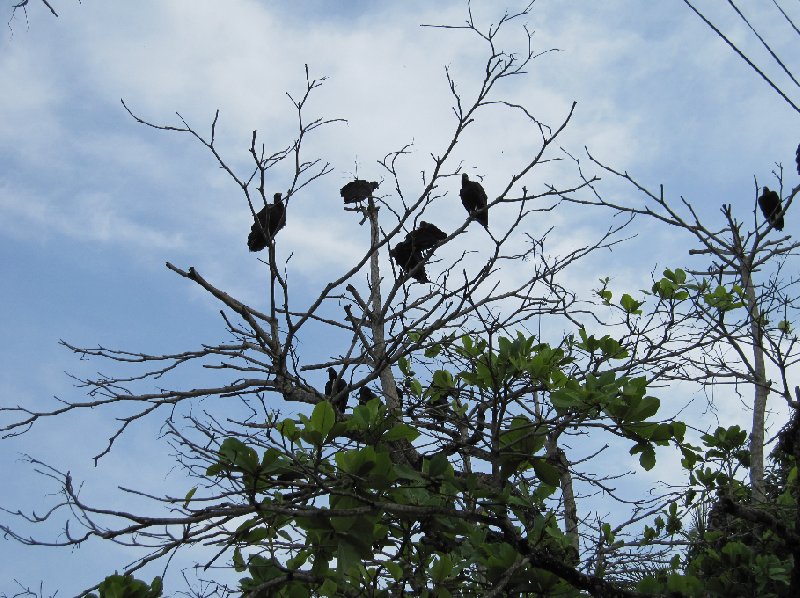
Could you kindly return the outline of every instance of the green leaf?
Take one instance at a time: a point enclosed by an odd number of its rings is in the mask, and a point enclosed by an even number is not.
[[[452,468],[446,456],[440,453],[429,459],[425,459],[423,463],[423,472],[428,474],[431,478],[438,478],[450,474],[446,477],[452,477]]]
[[[424,357],[431,359],[437,357],[440,353],[442,348],[440,344],[436,343],[426,348],[424,352]]]
[[[306,563],[310,555],[309,551],[301,550],[296,556],[286,561],[286,567],[291,570],[295,570],[299,569],[302,565]]]
[[[258,457],[255,451],[236,438],[226,438],[223,442],[219,450],[220,458],[248,473],[253,473],[258,469],[259,465]]]
[[[410,377],[413,373],[411,370],[410,363],[409,359],[405,357],[400,357],[398,360],[398,366],[405,377]]]
[[[396,563],[392,561],[384,561],[382,564],[387,570],[396,582],[403,578],[403,570],[401,566]]]
[[[197,487],[195,486],[186,493],[183,505],[184,510],[188,505],[197,490]]]
[[[233,564],[235,571],[240,573],[245,571],[247,568],[246,564],[242,556],[240,548],[236,547],[233,554]]]
[[[544,459],[536,457],[536,458],[529,459],[537,476],[544,483],[554,487],[560,487],[560,475],[558,469]]]
[[[297,441],[299,437],[299,431],[296,424],[294,420],[288,418],[281,422],[277,426],[278,432],[287,439],[293,442]]]
[[[420,434],[416,428],[404,423],[398,423],[391,428],[383,437],[384,441],[390,442],[402,439],[412,441],[416,439]]]
[[[353,544],[341,538],[338,543],[337,558],[337,567],[340,572],[346,574],[357,569],[361,562],[360,554]]]
[[[654,449],[652,445],[639,443],[630,449],[630,454],[641,453],[639,460],[640,463],[643,468],[648,471],[654,467],[656,462],[656,458]]]
[[[329,577],[325,579],[325,580],[319,588],[318,591],[320,595],[328,597],[333,597],[337,596],[338,586],[334,580]]]
[[[436,584],[440,584],[448,578],[453,569],[454,564],[451,558],[447,555],[440,555],[437,561],[433,565],[430,570],[431,580]]]
[[[321,401],[315,405],[310,420],[310,429],[319,433],[322,440],[317,444],[320,444],[326,438],[336,422],[336,417],[334,409],[329,401]]]
[[[638,301],[634,299],[628,294],[624,294],[621,298],[620,303],[621,306],[626,313],[638,315],[643,312],[639,309],[643,302]]]

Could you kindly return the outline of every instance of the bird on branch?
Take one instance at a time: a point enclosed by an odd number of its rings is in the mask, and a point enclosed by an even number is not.
[[[763,187],[762,195],[758,199],[758,204],[765,218],[768,219],[774,228],[780,231],[784,228],[784,222],[781,200],[777,193],[771,190],[767,187]]]
[[[400,268],[407,274],[419,282],[423,283],[430,282],[425,271],[424,260],[422,253],[419,249],[414,248],[412,241],[409,238],[397,244],[394,248],[390,250],[390,256],[394,258]]]
[[[430,282],[425,271],[424,262],[438,245],[447,238],[447,234],[434,225],[425,221],[421,221],[417,228],[408,233],[403,241],[397,244],[390,252],[390,256],[394,258],[398,265],[404,272],[409,273],[419,265],[419,267],[410,275],[419,282]],[[422,252],[428,252],[427,256]]]
[[[379,182],[370,182],[363,180],[357,179],[350,182],[341,188],[340,194],[344,200],[344,204],[358,203],[370,197],[379,186]]]
[[[359,404],[364,405],[372,399],[376,398],[376,394],[367,386],[362,386],[359,390]]]
[[[475,181],[470,181],[467,174],[463,172],[460,194],[461,200],[464,207],[472,217],[488,230],[488,211],[487,207],[488,199],[487,195],[481,184]]]
[[[267,247],[278,231],[286,225],[286,215],[281,193],[274,193],[274,203],[265,205],[263,209],[258,212],[248,237],[247,244],[250,251],[255,252],[260,251]]]
[[[798,175],[800,175],[800,145],[798,145],[796,152],[796,156],[795,161],[796,159],[797,169]]]
[[[338,412],[343,414],[346,408],[348,399],[347,386],[346,382],[337,376],[336,370],[332,367],[327,369],[329,379],[325,386],[325,394],[330,400],[333,406]]]
[[[410,240],[413,248],[422,251],[433,249],[439,242],[443,241],[447,238],[447,234],[434,225],[425,221],[421,221],[416,229],[406,235],[406,240]]]

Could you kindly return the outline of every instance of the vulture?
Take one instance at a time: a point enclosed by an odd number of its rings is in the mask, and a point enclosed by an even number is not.
[[[800,174],[800,145],[798,145],[796,152],[796,158],[797,170],[799,176]]]
[[[394,258],[398,266],[408,273],[428,257],[423,255],[423,251],[432,251],[439,243],[447,238],[447,234],[431,223],[421,221],[417,228],[407,234],[405,240],[396,245],[390,252],[390,256]],[[429,282],[423,264],[412,276],[419,282]]]
[[[422,251],[432,249],[440,242],[447,238],[447,234],[434,225],[425,221],[421,221],[416,229],[406,235],[406,241],[410,240],[413,248]]]
[[[359,391],[359,404],[364,405],[372,399],[376,398],[376,394],[367,386],[362,386]]]
[[[341,188],[340,192],[345,204],[358,203],[368,198],[379,186],[379,182],[370,182],[358,179],[348,183]]]
[[[397,244],[394,248],[390,250],[390,256],[395,259],[398,265],[404,272],[409,273],[416,280],[423,283],[430,282],[425,271],[424,260],[422,253],[419,249],[414,247],[413,240],[407,237],[405,240]],[[415,272],[411,273],[412,269]]]
[[[771,190],[767,187],[763,187],[763,193],[758,199],[758,204],[765,218],[769,220],[773,227],[779,231],[783,229],[784,225],[784,219],[781,213],[782,207],[780,198],[776,192]]]
[[[480,183],[474,181],[470,181],[467,174],[463,172],[460,194],[461,200],[464,207],[482,226],[488,230],[488,213],[487,206],[488,198],[485,191]]]
[[[260,251],[267,247],[270,241],[286,223],[286,216],[284,202],[283,204],[281,193],[274,193],[274,203],[265,205],[263,209],[257,213],[256,220],[252,226],[247,242],[248,247],[251,252],[255,252]]]
[[[325,394],[330,400],[335,409],[340,413],[344,413],[348,399],[348,393],[346,391],[347,386],[346,382],[338,377],[335,369],[331,367],[327,369],[329,379],[325,386]]]

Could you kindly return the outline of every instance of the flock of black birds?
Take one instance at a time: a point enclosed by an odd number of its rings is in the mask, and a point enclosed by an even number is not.
[[[435,249],[447,238],[447,234],[433,224],[421,220],[418,226],[406,235],[404,239],[389,251],[390,255],[406,275],[422,283],[429,282],[425,269],[425,261],[429,259]],[[286,224],[286,210],[281,193],[275,193],[271,204],[266,204],[256,215],[247,240],[248,249],[253,252],[258,252],[268,247],[277,234]],[[460,196],[463,205],[471,217],[488,230],[488,198],[481,184],[470,180],[467,174],[463,174]],[[333,367],[327,369],[329,379],[325,386],[325,395],[339,413],[344,413],[349,396],[348,385],[337,373]],[[345,205],[359,203],[370,198],[379,186],[378,182],[355,179],[341,188],[340,193]],[[377,396],[368,386],[362,386],[359,391],[359,404],[363,405]],[[398,396],[402,397],[401,390],[397,388]]]
[[[329,380],[325,383],[325,395],[330,401],[335,410],[342,415],[346,408],[349,397],[348,386],[346,382],[340,378],[334,368],[330,366],[327,370]],[[365,405],[371,400],[377,397],[376,393],[367,386],[363,386],[359,389],[358,398],[359,405]],[[400,388],[396,387],[397,396],[402,400],[403,394]]]
[[[439,244],[447,238],[447,234],[431,223],[421,221],[417,228],[408,233],[403,241],[390,250],[390,255],[401,269],[410,277],[422,283],[430,282],[425,271],[425,263]],[[481,184],[474,181],[470,181],[468,175],[463,173],[460,194],[462,204],[469,214],[473,218],[488,230],[488,197]]]
[[[405,239],[390,249],[390,255],[405,274],[421,283],[430,282],[425,271],[425,263],[439,245],[447,238],[447,234],[433,224],[421,220],[419,225],[406,235]],[[274,193],[273,204],[268,204],[257,213],[246,243],[250,251],[257,252],[267,247],[280,229],[286,225],[286,212],[281,193]],[[488,197],[480,182],[470,181],[467,174],[463,172],[460,194],[462,204],[471,218],[477,221],[488,231]],[[758,204],[764,216],[776,230],[782,231],[784,226],[784,216],[780,195],[764,186],[762,193],[758,198]],[[329,379],[325,386],[325,394],[339,413],[344,413],[349,396],[347,383],[339,376],[334,368],[327,368]],[[345,204],[357,204],[370,198],[379,186],[378,182],[356,179],[343,186],[339,192]],[[362,386],[359,391],[359,404],[363,405],[377,396],[368,386]],[[795,159],[800,176],[800,145],[798,145]]]
[[[390,250],[390,255],[405,274],[422,283],[430,282],[425,271],[425,263],[439,243],[447,238],[447,234],[431,223],[421,221],[418,227],[407,234],[404,240]],[[247,244],[250,251],[255,252],[265,249],[278,232],[286,223],[286,212],[281,193],[275,193],[273,203],[265,205],[256,215],[248,237]],[[480,182],[470,181],[467,174],[463,172],[460,194],[462,204],[472,218],[479,222],[488,232],[488,197]],[[378,182],[357,179],[349,182],[339,190],[345,205],[359,203],[369,198],[379,186]]]

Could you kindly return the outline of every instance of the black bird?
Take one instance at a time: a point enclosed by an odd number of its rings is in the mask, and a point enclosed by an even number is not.
[[[344,204],[356,203],[360,202],[368,198],[379,186],[379,182],[370,182],[358,179],[348,183],[340,189],[340,194],[344,200]]]
[[[376,398],[376,394],[367,386],[362,386],[359,390],[359,404],[364,405],[372,399]]]
[[[797,171],[800,176],[800,145],[798,145],[796,152],[796,157]]]
[[[771,190],[767,187],[763,187],[763,193],[758,199],[758,204],[765,218],[768,219],[774,228],[780,231],[784,228],[784,219],[781,213],[782,207],[780,198],[776,192]]]
[[[394,248],[390,250],[390,256],[395,259],[398,265],[404,272],[409,273],[416,280],[423,283],[430,282],[425,271],[424,259],[420,250],[414,247],[412,239],[406,238],[407,239],[397,244]]]
[[[265,205],[263,209],[258,212],[256,216],[256,220],[252,226],[247,242],[249,250],[252,252],[260,251],[267,247],[270,241],[286,223],[286,216],[284,202],[283,204],[281,193],[274,193],[274,203]]]
[[[467,174],[463,172],[460,194],[461,200],[464,207],[482,226],[488,230],[488,213],[487,206],[488,198],[486,193],[481,184],[474,181],[470,181]]]
[[[440,242],[447,238],[447,234],[434,225],[425,221],[421,221],[416,229],[406,235],[406,240],[411,242],[413,248],[422,251],[432,249]]]
[[[337,372],[333,367],[327,369],[329,379],[325,386],[325,394],[330,400],[336,410],[340,413],[344,413],[348,399],[348,393],[344,392],[348,386],[345,381],[337,377]]]

